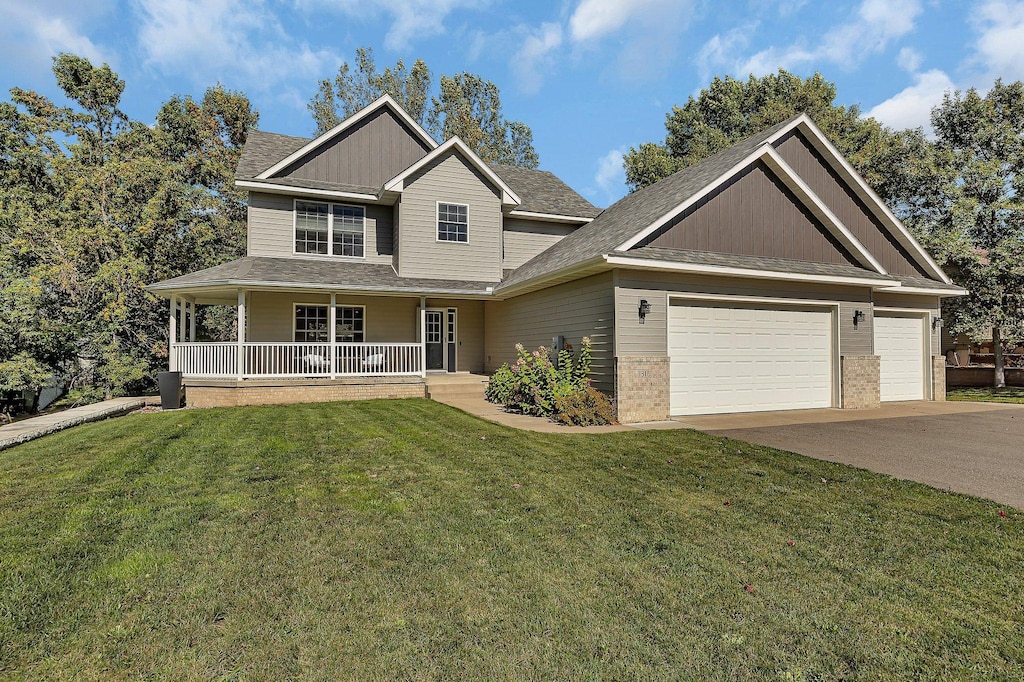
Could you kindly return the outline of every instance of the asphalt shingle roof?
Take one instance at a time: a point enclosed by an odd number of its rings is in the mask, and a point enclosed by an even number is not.
[[[485,282],[399,277],[390,265],[319,260],[307,258],[244,257],[233,261],[150,285],[149,289],[153,291],[180,289],[190,287],[235,286],[260,284],[279,285],[290,284],[374,291],[426,292],[437,291],[471,294],[485,294],[487,288],[496,286],[495,282]]]
[[[310,139],[255,130],[250,131],[236,167],[236,179],[252,179],[281,160],[293,153],[308,143]]]
[[[852,265],[814,262],[780,258],[729,254],[703,251],[676,249],[657,247],[644,247],[625,251],[613,251],[609,255],[647,260],[715,266],[799,274],[849,277],[887,281],[896,278]]]
[[[701,190],[763,144],[776,132],[798,118],[793,117],[744,140],[694,165],[680,171],[654,184],[631,193],[600,213],[592,222],[581,227],[523,265],[503,284],[504,288],[578,264],[614,250],[622,243]]]

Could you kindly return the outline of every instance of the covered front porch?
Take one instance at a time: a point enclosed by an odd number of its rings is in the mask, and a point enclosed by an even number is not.
[[[341,291],[280,290],[280,288],[169,293],[169,370],[182,372],[187,386],[229,381],[238,386],[259,380],[346,380],[356,378],[379,378],[385,383],[394,378],[424,378],[430,373],[483,372],[483,301],[421,296],[370,295]],[[200,305],[232,305],[235,309],[235,338],[228,342],[197,339],[196,307]]]

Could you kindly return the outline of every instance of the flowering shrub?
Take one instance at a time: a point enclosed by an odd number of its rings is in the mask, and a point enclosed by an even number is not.
[[[617,423],[611,402],[607,396],[589,385],[584,389],[560,398],[556,402],[556,406],[554,420],[567,425],[585,426]]]
[[[514,364],[503,364],[491,378],[485,395],[489,401],[502,405],[509,410],[531,415],[553,417],[558,414],[560,402],[587,392],[600,393],[591,388],[588,376],[590,371],[592,355],[591,340],[585,337],[582,341],[578,357],[574,358],[571,347],[565,347],[557,352],[557,362],[552,361],[551,351],[543,346],[534,351],[527,351],[522,344],[516,344],[517,358]],[[608,423],[606,420],[593,423]]]

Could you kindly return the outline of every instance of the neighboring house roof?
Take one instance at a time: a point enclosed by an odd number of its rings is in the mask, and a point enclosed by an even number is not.
[[[437,293],[471,295],[487,295],[495,283],[469,281],[398,277],[391,265],[281,257],[244,257],[233,261],[150,285],[148,290],[158,293],[164,290],[175,291],[210,288],[221,286],[252,286],[309,289],[318,289],[408,293]]]
[[[603,211],[590,223],[573,232],[520,267],[500,288],[506,288],[571,267],[615,250],[624,242],[700,191],[753,152],[775,133],[795,118],[768,129],[656,183],[633,192]]]
[[[522,212],[595,218],[602,210],[594,206],[556,176],[548,171],[492,163],[488,165],[506,182],[512,187],[523,201],[515,210]]]

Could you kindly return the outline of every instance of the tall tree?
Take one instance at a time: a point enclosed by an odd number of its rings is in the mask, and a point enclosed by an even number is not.
[[[384,94],[390,95],[419,123],[423,126],[432,77],[431,72],[423,60],[417,59],[409,69],[401,58],[393,67],[386,67],[382,73],[377,71],[372,48],[362,47],[356,49],[357,57],[354,70],[346,61],[341,64],[333,80],[327,79],[320,80],[317,94],[313,96],[307,106],[312,114],[317,127],[317,134],[323,134],[351,115],[360,110]]]
[[[540,161],[532,143],[532,130],[522,121],[509,121],[503,115],[499,89],[496,84],[477,75],[462,71],[452,77],[441,75],[439,94],[431,98],[431,105],[427,117],[428,128],[435,138],[446,140],[458,136],[485,161],[536,169]]]
[[[800,113],[807,113],[881,196],[899,203],[906,192],[902,152],[918,142],[912,133],[904,136],[888,130],[873,119],[861,118],[858,106],[836,105],[836,86],[818,74],[805,79],[781,69],[776,73],[741,81],[728,76],[715,79],[695,97],[691,95],[685,105],[674,107],[666,117],[666,137],[663,143],[645,143],[630,149],[624,159],[627,183],[632,190],[652,184],[683,168],[690,166],[751,135]]]
[[[943,309],[952,333],[965,332],[976,338],[990,332],[995,356],[995,387],[1005,387],[1003,341],[1005,337],[1024,338],[1024,162],[1024,83],[1005,84],[998,80],[985,96],[973,89],[946,94],[941,105],[932,110],[932,121],[936,136],[934,155],[929,161],[929,169],[941,182],[925,195],[936,197],[920,222],[923,237],[957,282],[969,290],[967,297],[947,299]]]
[[[64,108],[33,92],[13,89],[11,102],[0,105],[0,171],[8,181],[0,189],[0,288],[4,296],[0,325],[0,388],[34,388],[43,373],[87,373],[108,393],[125,393],[145,388],[167,357],[166,305],[144,290],[148,283],[237,257],[244,247],[244,197],[232,186],[233,170],[249,129],[258,119],[245,96],[219,86],[209,89],[201,102],[175,96],[160,110],[155,127],[131,120],[118,109],[124,82],[106,65],[97,68],[84,58],[63,54],[53,60],[56,80],[72,104]],[[58,134],[64,144],[53,143]]]
[[[425,62],[419,59],[408,69],[401,58],[394,66],[378,72],[371,48],[358,48],[355,68],[343,62],[334,78],[321,80],[317,92],[307,104],[320,135],[385,94],[391,95],[419,124],[424,125],[439,142],[457,135],[485,161],[531,168],[536,168],[539,162],[530,127],[521,121],[509,121],[504,117],[499,90],[496,84],[477,75],[464,72],[449,76],[442,75],[437,94],[431,96],[433,77]]]

